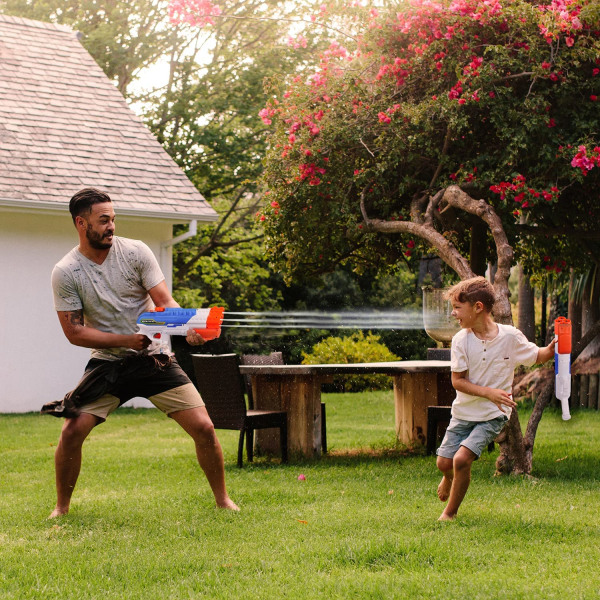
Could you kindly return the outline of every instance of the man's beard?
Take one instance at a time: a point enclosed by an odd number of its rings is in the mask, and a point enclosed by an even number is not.
[[[107,239],[113,234],[99,234],[92,230],[91,225],[88,225],[86,232],[86,237],[91,247],[95,249],[101,250],[108,249],[112,247],[112,239]]]

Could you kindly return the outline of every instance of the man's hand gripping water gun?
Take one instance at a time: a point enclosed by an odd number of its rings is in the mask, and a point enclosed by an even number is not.
[[[571,327],[571,321],[563,317],[560,317],[555,320],[555,334],[556,338],[555,351],[555,392],[556,398],[560,400],[562,408],[562,420],[568,420],[571,418],[569,410],[569,399],[571,392],[571,379],[570,364],[572,340]]]
[[[224,312],[224,307],[214,307],[206,309],[193,309],[156,307],[154,310],[142,313],[137,320],[139,332],[151,340],[151,344],[148,348],[148,354],[169,354],[171,350],[170,335],[176,335],[187,336],[191,330],[195,332],[205,341],[213,340],[220,336]]]

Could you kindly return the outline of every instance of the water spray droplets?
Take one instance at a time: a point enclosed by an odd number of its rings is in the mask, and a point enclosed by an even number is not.
[[[421,311],[415,310],[405,310],[401,311],[345,311],[333,313],[304,311],[276,312],[225,312],[222,327],[269,329],[339,329],[412,330],[423,329],[423,317]]]

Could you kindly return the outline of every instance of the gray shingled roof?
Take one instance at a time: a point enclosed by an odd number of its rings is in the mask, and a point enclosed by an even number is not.
[[[0,206],[30,207],[37,209],[64,210],[71,196],[83,187],[97,187],[109,193],[119,213],[170,219],[182,222],[192,219],[215,220],[216,213],[140,120],[128,107],[123,97],[79,42],[74,31],[65,26],[0,15]]]

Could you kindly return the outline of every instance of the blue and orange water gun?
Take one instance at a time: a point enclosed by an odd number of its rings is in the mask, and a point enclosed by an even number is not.
[[[560,400],[562,408],[562,420],[569,420],[571,417],[569,410],[569,398],[571,394],[571,368],[572,332],[571,321],[564,317],[558,317],[555,321],[554,329],[556,342],[555,347],[555,392],[556,398]]]
[[[224,312],[224,307],[215,307],[204,309],[193,309],[156,307],[155,309],[141,314],[137,321],[139,332],[149,338],[153,342],[148,349],[149,354],[170,353],[171,349],[170,335],[180,335],[185,336],[190,329],[194,330],[207,341],[215,339],[220,336]]]

